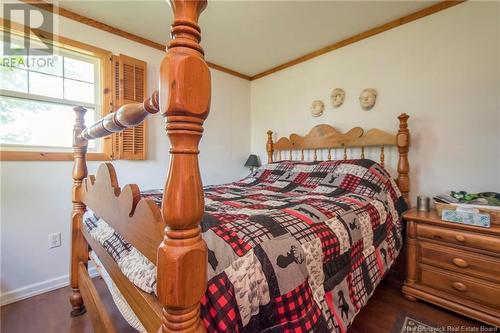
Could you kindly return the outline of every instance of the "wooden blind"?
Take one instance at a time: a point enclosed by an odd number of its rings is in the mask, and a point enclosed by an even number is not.
[[[113,107],[114,111],[124,104],[143,102],[146,96],[146,62],[120,54],[119,56],[113,56],[112,61],[113,77],[114,81],[113,88]],[[112,138],[112,158],[126,160],[145,160],[147,155],[147,135],[146,120],[143,123],[133,128],[127,129],[118,134],[114,134]]]

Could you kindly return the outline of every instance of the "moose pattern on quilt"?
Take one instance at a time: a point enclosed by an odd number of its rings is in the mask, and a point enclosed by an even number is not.
[[[397,186],[384,168],[370,159],[312,162],[283,161],[266,165],[240,181],[228,184],[205,187],[205,212],[202,222],[202,235],[208,246],[208,279],[207,290],[202,300],[201,315],[208,332],[346,332],[355,316],[365,304],[397,256],[402,244],[400,217],[406,205]],[[118,238],[119,250],[104,246],[113,256],[127,276],[136,277],[134,283],[145,290],[154,291],[156,280],[151,278],[151,265],[124,265],[125,258],[131,255],[139,262],[133,248],[115,232],[110,237],[108,229],[108,238]],[[85,219],[86,228],[103,244],[107,241],[97,231],[104,222],[88,212]],[[161,191],[147,191],[143,195],[161,203]]]

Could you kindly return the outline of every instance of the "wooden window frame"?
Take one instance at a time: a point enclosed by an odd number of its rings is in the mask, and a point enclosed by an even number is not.
[[[101,109],[99,114],[102,118],[113,110],[112,88],[113,83],[112,70],[112,52],[64,37],[42,31],[38,29],[28,29],[31,35],[27,36],[24,33],[25,29],[24,25],[0,18],[0,30],[5,31],[29,38],[35,37],[50,42],[56,47],[65,49],[92,56],[99,59],[100,67],[99,71],[100,75],[99,80],[101,93],[100,98]],[[0,150],[0,161],[68,161],[73,160],[73,154],[71,150],[58,151],[46,150],[41,149],[33,151],[15,150]],[[87,153],[87,159],[96,161],[111,160],[112,154],[111,145],[103,141],[100,146],[102,151]],[[71,131],[70,127],[67,131]],[[8,31],[7,27],[11,28]]]

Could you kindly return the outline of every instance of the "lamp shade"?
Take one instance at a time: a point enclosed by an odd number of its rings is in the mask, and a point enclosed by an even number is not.
[[[250,154],[244,166],[247,167],[259,167],[260,165],[259,161],[257,156],[253,154]]]

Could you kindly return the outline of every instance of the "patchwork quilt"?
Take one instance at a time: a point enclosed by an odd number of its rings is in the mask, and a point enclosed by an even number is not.
[[[208,332],[346,332],[355,316],[365,304],[382,278],[396,258],[402,245],[400,216],[407,207],[396,184],[384,168],[370,159],[314,162],[283,161],[266,165],[240,181],[228,184],[205,187],[205,212],[202,222],[203,237],[208,247],[208,283],[201,310],[203,320]],[[116,261],[126,276],[139,287],[148,292],[156,292],[156,268],[143,256],[103,221],[89,211],[85,214],[84,223],[91,235],[97,239]],[[142,194],[161,203],[161,191],[147,191]]]

